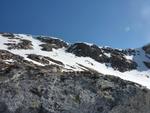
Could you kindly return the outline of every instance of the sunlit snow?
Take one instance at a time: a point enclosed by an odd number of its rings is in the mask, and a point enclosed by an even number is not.
[[[124,57],[131,60],[133,60],[138,63],[138,67],[136,70],[128,71],[123,73],[116,70],[115,70],[109,66],[107,66],[103,63],[100,63],[96,61],[91,58],[87,57],[78,57],[71,53],[66,52],[65,49],[66,48],[56,49],[58,50],[54,49],[53,50],[52,52],[44,51],[41,50],[40,44],[42,44],[44,43],[40,41],[32,37],[32,36],[20,34],[16,34],[16,37],[23,39],[26,39],[32,41],[33,47],[33,49],[24,50],[22,49],[17,50],[17,49],[8,50],[7,47],[4,43],[17,43],[20,41],[16,39],[9,39],[0,35],[0,49],[2,49],[7,50],[15,54],[19,55],[23,57],[27,60],[32,62],[38,65],[44,66],[45,65],[38,62],[37,62],[28,58],[27,59],[27,54],[35,54],[44,56],[49,57],[62,62],[63,63],[64,63],[66,69],[71,69],[74,71],[82,71],[82,69],[80,65],[82,65],[85,67],[91,68],[92,69],[98,72],[103,74],[107,74],[120,77],[120,78],[131,81],[137,83],[138,83],[149,88],[150,88],[150,69],[147,68],[143,63],[143,61],[149,61],[150,63],[150,60],[147,56],[149,56],[149,55],[146,56],[145,53],[141,48],[135,50],[139,51],[139,54],[136,54],[134,57],[133,55],[129,56],[129,55]],[[106,53],[104,54],[109,57],[110,57],[110,54]],[[72,68],[73,67],[75,68]]]

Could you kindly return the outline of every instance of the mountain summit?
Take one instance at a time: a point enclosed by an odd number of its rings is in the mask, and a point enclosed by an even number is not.
[[[150,44],[146,45],[140,48],[130,49],[119,49],[107,47],[101,47],[93,44],[83,43],[78,43],[70,44],[60,39],[47,36],[35,36],[22,34],[0,33],[0,107],[0,113],[128,113],[149,113],[150,109],[150,90]]]

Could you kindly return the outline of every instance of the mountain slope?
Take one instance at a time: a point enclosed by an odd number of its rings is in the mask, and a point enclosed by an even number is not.
[[[47,69],[41,67],[37,68],[32,67],[28,66],[17,65],[8,73],[4,75],[9,78],[5,78],[5,82],[0,82],[0,113],[149,113],[150,99],[149,94],[150,96],[150,91],[144,88],[137,84],[123,80],[114,76],[90,73],[85,72],[79,73],[73,73],[75,72],[67,73],[57,73],[45,71]],[[2,77],[0,80],[2,81]]]
[[[128,49],[124,50],[118,49],[113,49],[109,47],[99,47],[93,44],[81,43],[69,44],[59,39],[51,37],[25,35],[21,34],[1,33],[0,36],[0,102],[0,113],[149,113],[150,109],[150,90],[147,88],[150,88],[150,47],[149,45],[136,49]]]
[[[123,79],[138,83],[149,88],[150,88],[150,58],[149,49],[150,47],[148,45],[143,47],[144,48],[130,49],[123,50],[119,49],[113,49],[109,47],[99,47],[95,45],[91,44],[92,45],[85,43],[76,43],[71,45],[59,39],[53,38],[55,37],[37,36],[25,35],[21,34],[1,33],[0,36],[0,52],[3,53],[3,49],[4,50],[20,57],[21,57],[21,61],[23,60],[28,63],[40,66],[56,65],[59,67],[61,67],[61,71],[67,72],[76,71],[84,71],[93,70],[98,72],[99,73],[112,75],[117,76]],[[10,64],[16,61],[18,62],[18,58],[2,58],[6,56],[7,56],[7,52],[5,56],[5,54],[1,54],[1,58],[4,64],[5,63],[10,63]]]

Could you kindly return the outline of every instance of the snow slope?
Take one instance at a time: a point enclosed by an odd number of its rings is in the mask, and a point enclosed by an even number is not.
[[[136,55],[130,55],[124,56],[128,59],[135,61],[138,65],[137,69],[135,70],[123,72],[118,72],[120,71],[115,70],[110,66],[106,66],[105,63],[100,63],[89,57],[78,57],[71,53],[65,52],[66,48],[54,49],[52,50],[54,51],[45,51],[41,50],[41,46],[38,46],[45,43],[43,42],[42,42],[39,40],[38,40],[30,35],[16,34],[14,34],[16,38],[24,39],[32,41],[33,49],[11,49],[10,51],[4,43],[19,43],[20,41],[19,39],[9,39],[9,37],[5,37],[1,35],[0,36],[0,49],[9,51],[13,53],[21,56],[25,58],[24,59],[32,62],[38,65],[44,66],[44,64],[38,62],[27,58],[27,54],[35,54],[44,56],[49,57],[55,60],[61,61],[64,65],[65,70],[63,71],[69,71],[67,70],[74,71],[83,71],[83,68],[86,67],[90,68],[98,72],[103,74],[107,74],[120,77],[120,78],[131,81],[137,83],[141,84],[141,85],[145,86],[150,89],[150,69],[149,69],[144,65],[143,61],[147,61],[150,62],[150,60],[147,56],[142,48],[135,49],[136,51]],[[110,54],[105,54],[109,57],[110,57]],[[51,62],[51,64],[56,64],[52,62]]]

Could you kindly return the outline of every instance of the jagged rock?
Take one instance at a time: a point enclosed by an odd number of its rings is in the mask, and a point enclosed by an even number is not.
[[[145,46],[144,45],[143,50],[148,54],[150,54],[150,44],[149,44]]]
[[[111,65],[113,68],[122,72],[128,71],[134,69],[136,69],[137,65],[136,63],[131,60],[127,60],[127,59],[122,56],[124,55],[113,53],[111,55],[110,61]]]
[[[77,56],[90,57],[94,59],[99,62],[103,62],[101,63],[105,62],[109,62],[108,57],[107,56],[103,54],[102,50],[97,46],[95,45],[91,45],[91,46],[84,43],[76,43],[72,45],[65,51],[72,53],[73,53]]]
[[[0,65],[2,70],[2,67],[6,67],[5,68],[9,66],[17,64],[26,65],[34,66],[37,65],[33,63],[24,59],[24,57],[17,55],[5,50],[0,50],[0,60],[1,64]]]
[[[3,33],[5,32],[1,33],[0,34],[5,37],[14,38],[16,36],[12,33]]]
[[[113,68],[122,72],[128,71],[134,69],[136,69],[137,65],[136,62],[134,62],[125,58],[124,57],[125,53],[120,50],[109,48],[110,47],[104,48],[99,48],[99,47],[95,45],[91,45],[91,46],[84,43],[76,43],[72,45],[67,49],[67,52],[69,52],[73,53],[78,56],[89,57],[90,57],[101,63],[110,63]],[[110,57],[107,56],[103,53],[109,53],[110,55]],[[135,51],[130,50],[129,53],[133,52]]]
[[[43,47],[42,50],[47,51],[52,51],[53,48],[56,49],[60,48],[56,46],[58,45],[52,44],[42,44],[39,46]]]
[[[44,56],[32,54],[29,54],[28,57],[29,58],[38,62],[39,62],[43,64],[49,64],[49,61],[48,60],[44,58]]]
[[[147,67],[150,69],[150,62],[144,62],[144,63],[146,66]]]
[[[23,57],[22,57],[18,55],[16,55],[8,51],[4,50],[0,50],[0,60],[10,60],[10,59],[18,61],[21,60],[19,61],[23,60]]]
[[[20,42],[16,44],[17,43],[6,43],[4,44],[8,46],[8,49],[33,49],[32,44],[32,42],[28,40],[22,39],[20,39]]]
[[[50,64],[50,62],[56,63],[56,64],[64,66],[62,65],[65,65],[61,62],[53,59],[49,57],[47,57],[40,55],[33,54],[29,54],[28,57],[29,58],[36,61],[41,63],[44,64]]]
[[[93,45],[91,46],[84,43],[76,43],[72,45],[67,49],[67,52],[69,52],[73,53],[78,56],[85,56],[83,57],[94,55],[94,56],[98,56],[98,55],[102,54],[101,48],[100,50],[96,45]]]
[[[43,42],[45,42],[45,44],[42,44],[39,46],[43,47],[42,50],[47,51],[52,51],[53,47],[54,49],[58,49],[64,47],[68,47],[68,44],[65,42],[59,39],[55,39],[48,37],[36,37],[37,39]]]

